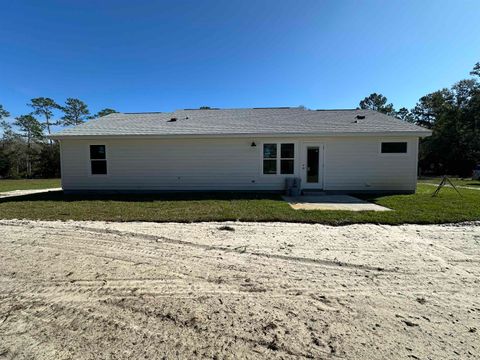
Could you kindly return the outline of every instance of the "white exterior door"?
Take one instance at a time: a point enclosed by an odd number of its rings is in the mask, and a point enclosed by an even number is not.
[[[302,161],[301,165],[302,179],[302,189],[323,189],[323,172],[324,150],[324,145],[320,143],[304,143],[302,147]]]

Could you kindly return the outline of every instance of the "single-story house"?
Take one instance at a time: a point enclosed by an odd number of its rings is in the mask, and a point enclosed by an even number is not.
[[[56,133],[52,137],[60,142],[61,154],[62,188],[66,191],[181,191],[200,190],[281,191],[285,189],[286,178],[300,178],[302,189],[338,192],[387,192],[410,193],[416,190],[418,147],[419,138],[431,135],[431,131],[372,110],[308,110],[301,108],[252,108],[248,109],[214,109],[151,113],[114,113]]]

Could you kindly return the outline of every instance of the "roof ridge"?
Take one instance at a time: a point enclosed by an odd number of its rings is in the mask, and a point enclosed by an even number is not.
[[[299,107],[292,107],[286,106],[284,107],[280,106],[278,107],[256,107],[234,108],[213,108],[205,109],[193,108],[179,109],[172,111],[157,111],[123,112],[118,112],[121,114],[160,114],[158,113],[164,114],[173,113],[181,111],[194,111],[217,110],[257,110],[280,109],[304,109]],[[310,111],[342,111],[371,110],[369,109],[347,108],[337,108],[335,109],[313,109]],[[310,109],[305,109],[307,111]]]
[[[348,108],[340,108],[336,109],[317,109],[313,111],[352,111],[359,110],[363,110],[365,109]]]
[[[285,106],[287,107],[260,107],[246,108],[249,109],[302,109],[299,107],[291,107]]]
[[[124,112],[121,114],[148,114],[163,113],[167,113],[165,112],[158,111],[156,112]]]
[[[300,109],[297,107],[290,107],[287,106],[283,107],[253,107],[233,108],[218,108],[218,107],[206,109],[194,108],[180,109],[174,111],[193,111],[218,110],[248,110],[267,109]]]

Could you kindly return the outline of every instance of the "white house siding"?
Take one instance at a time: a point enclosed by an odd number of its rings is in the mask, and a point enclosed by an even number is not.
[[[127,138],[117,139],[109,138],[92,140],[68,139],[61,140],[62,174],[62,185],[65,190],[283,190],[285,177],[292,176],[301,177],[303,143],[314,142],[324,145],[324,161],[323,178],[325,190],[391,190],[414,191],[416,184],[417,154],[418,138],[371,138],[361,137],[301,138],[254,138],[248,137],[218,138],[153,139]],[[295,143],[295,175],[262,175],[262,146],[263,142],[288,143]],[[89,145],[106,145],[108,175],[90,175]],[[380,144],[381,140],[390,141],[408,141],[408,154],[380,154]],[[251,146],[252,142],[257,143],[256,147]]]
[[[333,191],[340,190],[360,190],[364,191],[377,190],[413,191],[416,189],[417,175],[418,143],[418,138],[346,138],[340,141],[330,139],[325,142],[324,181],[324,189]],[[406,154],[382,154],[380,145],[383,141],[387,142],[404,141],[408,142]]]

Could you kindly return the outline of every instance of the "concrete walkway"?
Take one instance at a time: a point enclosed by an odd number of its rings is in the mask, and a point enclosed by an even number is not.
[[[15,197],[27,195],[42,193],[54,191],[62,191],[62,188],[49,188],[45,189],[25,190],[17,190],[6,192],[0,193],[0,199],[5,198],[11,197]]]
[[[317,195],[313,196],[304,196],[290,197],[284,196],[283,198],[294,210],[331,210],[354,211],[391,211],[391,209],[375,204],[347,195]]]

